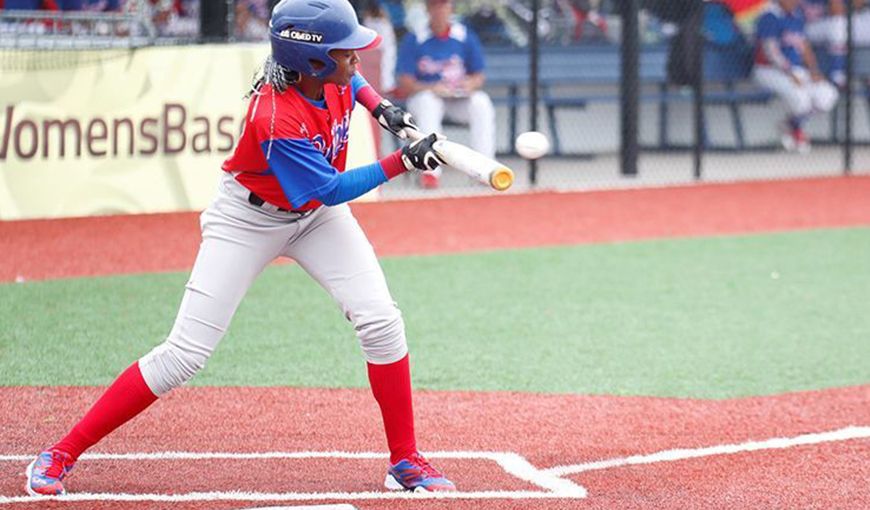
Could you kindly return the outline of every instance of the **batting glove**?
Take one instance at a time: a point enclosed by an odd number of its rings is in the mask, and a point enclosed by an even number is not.
[[[399,138],[405,140],[408,136],[405,128],[411,128],[415,130],[420,130],[414,122],[411,114],[394,105],[388,100],[384,99],[373,111],[373,115],[381,126]]]
[[[424,171],[433,170],[445,163],[439,158],[432,145],[437,141],[444,138],[440,134],[433,133],[428,136],[415,141],[402,148],[401,158],[404,165],[407,170],[411,170],[415,169]]]

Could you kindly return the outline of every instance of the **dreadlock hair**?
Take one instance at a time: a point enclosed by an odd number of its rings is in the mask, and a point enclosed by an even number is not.
[[[261,72],[255,78],[250,91],[246,97],[258,94],[261,88],[265,84],[269,84],[276,93],[282,93],[286,90],[293,84],[299,81],[300,77],[300,73],[285,67],[274,60],[271,55],[265,59]]]
[[[275,125],[276,105],[275,95],[285,91],[293,84],[299,81],[301,77],[299,72],[284,67],[269,56],[264,63],[261,72],[255,77],[250,90],[244,98],[256,97],[255,101],[254,112],[259,105],[259,101],[263,94],[261,90],[264,84],[269,84],[271,87],[271,110],[269,143],[266,153],[267,160],[270,158],[273,141],[273,137]]]

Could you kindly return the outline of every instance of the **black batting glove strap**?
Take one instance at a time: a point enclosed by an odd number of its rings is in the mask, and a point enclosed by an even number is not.
[[[433,133],[426,137],[411,143],[402,148],[401,158],[406,169],[411,170],[415,169],[425,171],[433,170],[444,163],[438,156],[432,145],[440,138],[437,134]]]
[[[374,109],[372,113],[380,125],[396,136],[402,139],[408,138],[404,128],[411,128],[418,130],[417,126],[414,122],[411,114],[396,106],[389,101],[385,99]]]

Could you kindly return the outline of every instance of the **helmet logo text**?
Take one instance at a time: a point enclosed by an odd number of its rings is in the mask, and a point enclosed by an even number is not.
[[[308,42],[318,44],[323,43],[324,39],[323,34],[295,29],[288,29],[290,28],[280,31],[279,36],[286,39],[303,42]]]

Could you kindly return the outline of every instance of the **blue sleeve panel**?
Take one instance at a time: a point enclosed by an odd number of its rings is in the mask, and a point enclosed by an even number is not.
[[[335,205],[350,201],[362,195],[387,181],[387,178],[380,163],[376,162],[371,164],[352,169],[339,174],[339,178],[336,185],[332,191],[319,198],[320,201],[326,205]]]
[[[355,104],[358,91],[370,84],[366,80],[358,71],[353,77],[351,81],[351,85],[352,97]]]
[[[321,152],[317,150],[308,139],[278,139],[272,141],[271,153],[269,153],[269,141],[264,141],[261,145],[264,154],[270,154],[269,161],[270,170],[276,177],[285,195],[292,206],[298,207],[315,198],[326,205],[336,205],[356,198],[386,181],[386,175],[378,162],[341,173],[329,164]]]

